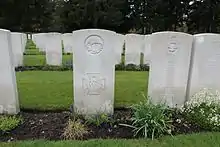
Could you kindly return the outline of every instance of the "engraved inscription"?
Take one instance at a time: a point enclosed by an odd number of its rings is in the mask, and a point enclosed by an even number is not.
[[[83,89],[85,94],[90,95],[100,95],[105,88],[105,80],[106,82],[105,78],[102,78],[99,73],[87,73],[83,79],[82,78],[82,83]]]
[[[168,46],[168,53],[171,54],[176,54],[176,53],[178,50],[178,46],[176,36],[172,36],[170,39]]]
[[[90,36],[86,38],[84,43],[87,50],[90,54],[95,55],[100,54],[98,53],[102,52],[104,45],[104,41],[100,36],[96,35],[90,35]]]

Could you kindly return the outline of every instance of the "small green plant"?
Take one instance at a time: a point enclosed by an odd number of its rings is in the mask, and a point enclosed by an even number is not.
[[[99,127],[103,124],[105,123],[108,124],[112,125],[113,121],[107,114],[99,114],[97,115],[93,115],[87,116],[85,117],[86,121],[86,123],[91,124],[93,124],[97,126],[98,127]]]
[[[6,132],[14,129],[21,123],[22,123],[23,119],[21,117],[11,116],[0,116],[0,131]]]
[[[204,129],[211,131],[220,131],[220,95],[218,91],[215,91],[215,92],[211,89],[205,89],[207,88],[203,89],[191,97],[191,99],[187,102],[183,108],[181,108],[181,111],[186,117],[189,122],[197,124],[199,126]]]
[[[70,119],[68,122],[68,123],[64,131],[63,135],[65,139],[74,139],[72,140],[78,139],[82,139],[84,135],[88,134],[88,130],[86,126],[79,121],[81,120],[74,120],[76,119],[72,120]]]
[[[171,136],[172,122],[172,117],[171,113],[167,113],[168,108],[164,105],[160,104],[156,105],[152,104],[150,101],[146,100],[146,101],[140,103],[132,106],[133,115],[131,119],[132,123],[131,125],[125,124],[119,124],[123,126],[132,128],[134,133],[134,136],[140,136],[146,138],[151,138],[152,140],[156,137],[159,137],[165,134],[170,134]]]

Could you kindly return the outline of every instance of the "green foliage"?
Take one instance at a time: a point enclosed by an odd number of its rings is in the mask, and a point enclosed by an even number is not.
[[[160,104],[156,105],[152,104],[150,101],[146,100],[147,101],[141,102],[132,106],[133,114],[132,119],[132,123],[131,125],[125,124],[120,124],[123,126],[129,127],[133,128],[134,136],[140,136],[146,138],[151,138],[152,140],[156,137],[159,137],[165,134],[170,134],[171,136],[171,131],[172,127],[171,123],[172,123],[171,113],[167,113],[168,108],[164,105]]]
[[[68,123],[64,131],[63,136],[66,139],[83,139],[83,136],[89,133],[87,127],[83,124],[79,121],[81,120],[74,120],[76,119],[72,120],[70,119],[68,122]]]
[[[205,103],[204,103],[200,105],[186,110],[183,112],[186,117],[187,117],[188,121],[189,121],[196,124],[202,128],[203,128],[210,131],[220,131],[220,106],[212,104],[213,105],[208,105]]]
[[[91,124],[93,124],[97,126],[98,127],[100,127],[104,124],[108,124],[112,125],[113,121],[113,119],[107,115],[105,114],[99,114],[97,115],[86,116],[85,118],[86,120],[86,123]]]
[[[126,33],[130,31],[144,34],[148,34],[157,31],[181,31],[193,33],[204,32],[220,32],[219,22],[220,23],[220,0],[182,0],[184,1],[176,0],[137,0],[24,0],[20,1],[16,0],[0,0],[0,28],[8,29],[12,31],[33,32],[71,32],[78,29],[98,28],[111,30],[122,33]]]
[[[0,131],[6,132],[14,129],[21,123],[22,123],[23,119],[21,117],[11,116],[0,116]]]
[[[205,89],[201,91],[192,96],[191,98],[181,110],[188,120],[188,121],[196,124],[202,128],[211,131],[220,131],[220,97],[219,92],[213,93],[213,91],[209,89]]]

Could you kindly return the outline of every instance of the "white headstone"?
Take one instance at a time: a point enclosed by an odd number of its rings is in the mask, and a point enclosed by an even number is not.
[[[115,54],[114,50],[116,39],[116,33],[111,31],[96,29],[90,29],[86,30],[73,31],[74,63],[74,109],[77,113],[86,115],[102,113],[113,114],[114,104],[114,95],[115,73]]]
[[[116,57],[116,64],[120,64],[121,63],[121,59],[123,50],[123,48],[125,41],[125,35],[119,34],[117,34],[117,38],[116,42],[117,40],[115,49]]]
[[[31,34],[27,34],[27,39],[31,40],[29,39],[31,39]]]
[[[12,45],[13,59],[14,67],[22,66],[23,64],[23,48],[22,37],[22,33],[12,32],[11,35]]]
[[[125,63],[126,65],[131,64],[139,65],[140,64],[141,54],[141,53],[144,49],[143,50],[144,46],[145,37],[144,35],[134,34],[127,34],[125,38]]]
[[[189,89],[189,98],[192,96],[205,88],[212,90],[216,91],[214,90],[220,91],[220,82],[219,78],[220,72],[220,35],[218,34],[212,34],[206,33],[208,34],[199,34],[194,36],[194,39],[193,54],[190,80]]]
[[[146,64],[150,65],[151,60],[150,59],[150,55],[151,51],[150,48],[151,50],[150,43],[150,35],[146,35],[145,38],[145,42],[143,54],[144,54],[144,61],[143,59],[144,64]]]
[[[22,47],[23,45],[22,50],[23,48],[23,52],[24,54],[25,50],[27,42],[27,35],[23,33],[22,34]]]
[[[36,34],[32,34],[32,40],[36,45],[36,40],[37,36],[36,38],[37,35]]]
[[[61,34],[59,33],[47,33],[46,36],[45,40],[46,42],[46,61],[48,65],[58,66],[62,65],[62,43]]]
[[[72,42],[73,42],[72,39],[72,33],[64,33],[66,34],[62,34],[62,38],[63,42],[64,50],[65,53],[73,53]]]
[[[186,94],[188,77],[190,64],[191,52],[193,40],[193,36],[188,34],[176,32],[159,32],[151,35],[150,40],[151,46],[151,58],[150,73],[148,90],[148,94],[154,103],[165,103],[171,107],[178,107],[183,105],[186,99]]]
[[[16,114],[20,111],[19,109],[19,105],[17,89],[15,73],[12,57],[13,57],[11,42],[11,36],[10,31],[0,29],[0,49],[1,47],[0,62],[0,114],[4,113],[5,114]],[[13,108],[13,109],[10,108],[14,107]]]
[[[33,35],[33,40],[36,45],[39,49],[39,51],[45,52],[46,50],[46,43],[47,45],[46,38],[46,34],[48,33],[38,33]]]

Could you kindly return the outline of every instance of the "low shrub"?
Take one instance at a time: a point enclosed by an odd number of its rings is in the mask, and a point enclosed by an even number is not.
[[[14,129],[21,123],[22,123],[23,119],[21,117],[11,116],[0,116],[0,131],[5,132],[6,132],[10,131]]]
[[[88,124],[92,124],[98,126],[96,127],[100,127],[104,124],[110,124],[112,127],[113,123],[113,119],[106,114],[99,114],[97,115],[90,115],[85,117],[86,123]]]
[[[48,65],[40,66],[24,66],[16,67],[15,70],[18,71],[32,71],[36,70],[49,71],[60,71],[73,70],[73,68],[72,61],[67,61],[69,62],[65,62],[62,66],[52,66]],[[130,71],[149,71],[149,66],[147,65],[139,65],[141,66],[133,65],[128,65],[126,66],[122,64],[119,64],[115,66],[115,70],[117,71],[121,71],[125,70]]]
[[[181,111],[187,119],[189,121],[196,124],[202,128],[206,130],[213,131],[220,131],[220,94],[218,91],[214,91],[211,89],[207,89],[205,88],[191,97],[189,101],[185,104],[185,106],[181,108]]]
[[[63,134],[64,139],[70,140],[83,139],[84,135],[87,135],[89,133],[87,127],[79,120],[74,120],[76,119],[71,120],[71,118],[68,122]]]
[[[168,107],[162,104],[155,105],[150,102],[152,101],[147,100],[146,101],[136,104],[131,107],[133,112],[132,120],[132,124],[131,125],[125,124],[119,124],[126,127],[128,127],[133,128],[134,136],[138,136],[146,138],[151,138],[152,140],[157,137],[159,137],[165,134],[170,134],[171,136],[172,124],[172,115],[171,113],[167,113]]]

